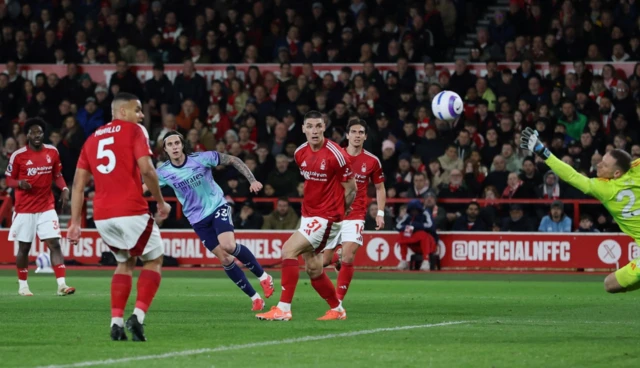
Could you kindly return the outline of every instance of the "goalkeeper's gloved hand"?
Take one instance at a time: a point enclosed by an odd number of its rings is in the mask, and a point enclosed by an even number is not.
[[[528,150],[536,154],[546,160],[551,154],[551,153],[543,144],[539,139],[538,132],[529,127],[522,131],[520,141],[520,147],[524,149]]]

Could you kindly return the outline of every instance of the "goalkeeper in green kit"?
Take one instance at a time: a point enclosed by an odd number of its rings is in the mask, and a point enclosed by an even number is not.
[[[597,166],[597,178],[588,178],[582,175],[553,155],[542,143],[538,137],[538,132],[530,128],[526,128],[522,133],[520,147],[533,152],[545,160],[546,164],[565,182],[575,187],[581,191],[598,199],[613,217],[623,232],[633,238],[636,243],[640,245],[640,202],[635,201],[640,199],[640,159],[633,161],[630,155],[623,150],[615,149],[604,155],[603,159]],[[605,278],[605,290],[611,293],[626,292],[640,288],[640,258],[636,258],[628,264]]]

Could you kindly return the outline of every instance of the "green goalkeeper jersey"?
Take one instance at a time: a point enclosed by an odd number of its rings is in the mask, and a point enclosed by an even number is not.
[[[603,206],[609,211],[622,231],[634,239],[640,245],[640,202],[635,201],[640,198],[640,159],[634,161],[629,171],[617,179],[589,178],[577,172],[571,167],[553,155],[552,154],[545,162],[562,180],[575,187],[584,193],[592,196],[602,202]]]

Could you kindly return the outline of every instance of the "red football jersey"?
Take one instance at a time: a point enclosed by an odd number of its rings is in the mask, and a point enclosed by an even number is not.
[[[11,156],[5,175],[12,178],[17,181],[25,180],[33,187],[29,190],[16,189],[15,193],[15,213],[41,213],[55,208],[54,197],[51,188],[56,178],[61,176],[62,167],[59,156],[58,150],[52,145],[44,144],[41,150],[37,151],[30,149],[28,145],[15,151]]]
[[[304,187],[304,194],[302,206],[302,216],[307,217],[320,217],[335,222],[343,221],[344,214],[344,187],[340,184],[347,181],[354,176],[347,153],[335,143],[325,138],[325,142],[320,150],[314,152],[308,143],[301,144],[295,152],[294,156],[301,173],[305,180]]]
[[[88,138],[84,145],[78,162],[77,167],[88,171],[93,175],[95,187],[94,208],[94,219],[99,220],[120,217],[140,215],[149,213],[148,204],[143,196],[141,175],[137,162],[139,158],[152,155],[147,132],[143,125],[115,120],[110,123],[98,129]]]
[[[368,185],[370,180],[375,184],[383,183],[385,180],[384,174],[382,170],[381,163],[377,157],[369,152],[363,149],[361,153],[356,156],[352,156],[347,153],[350,159],[353,172],[354,172],[357,186],[357,194],[352,206],[352,211],[347,215],[346,220],[364,220],[366,214]]]

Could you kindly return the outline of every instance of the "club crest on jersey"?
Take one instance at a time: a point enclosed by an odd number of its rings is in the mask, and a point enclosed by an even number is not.
[[[363,163],[362,166],[361,170],[364,174],[365,173],[367,169],[366,167],[366,163]]]
[[[47,162],[50,163],[51,163],[51,158],[48,154],[46,157]]]
[[[327,160],[323,159],[320,166],[320,170],[325,170],[326,168],[326,161]]]

